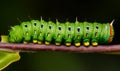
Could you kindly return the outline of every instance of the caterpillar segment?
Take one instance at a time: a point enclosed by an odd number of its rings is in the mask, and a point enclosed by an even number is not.
[[[73,39],[74,43],[75,46],[79,47],[80,46],[82,41],[83,35],[84,30],[83,29],[84,25],[76,20],[74,27],[75,27],[74,30],[74,34],[75,34]]]
[[[36,43],[34,44],[38,43],[38,37],[39,33],[40,29],[39,31],[40,26],[40,22],[37,20],[33,20],[31,21],[32,27],[32,37],[33,43]]]
[[[52,41],[54,37],[56,25],[51,21],[50,20],[47,24],[45,37],[45,43],[46,45],[50,45],[50,44]]]
[[[100,38],[99,38],[101,34],[102,28],[102,24],[96,22],[94,24],[93,22],[93,27],[94,29],[92,30],[93,34],[92,32],[92,38],[91,42],[93,46],[97,46],[99,42]]]
[[[64,37],[65,31],[65,25],[64,24],[57,21],[56,23],[56,27],[54,39],[55,41],[55,45],[59,45],[57,46],[61,45],[62,42],[65,36]]]
[[[84,46],[89,46],[90,44],[91,39],[93,31],[94,27],[93,29],[93,24],[86,22],[84,22],[83,25],[84,25],[83,30],[84,30],[83,33],[84,31],[83,38],[83,42]]]
[[[51,21],[49,21],[47,22],[41,19],[40,21],[38,20],[32,20],[27,22],[23,22],[19,25],[14,26],[10,29],[9,34],[9,39],[8,37],[9,42],[15,43],[19,43],[23,42],[24,44],[28,44],[29,42],[33,42],[35,45],[36,43],[41,44],[45,43],[46,45],[50,45],[53,41],[55,44],[55,45],[59,46],[63,43],[67,46],[71,46],[73,44],[77,47],[81,46],[81,44],[82,44],[87,47],[88,45],[89,47],[91,43],[94,46],[98,46],[98,44],[106,44],[112,42],[112,40],[114,36],[113,22],[110,24],[101,24],[96,22],[92,23],[86,22],[78,22],[77,19],[75,23],[65,22],[67,23],[61,23],[57,21],[56,23],[55,23]]]
[[[25,22],[21,23],[20,27],[22,28],[23,36],[23,43],[26,44],[29,42],[30,42],[32,34],[33,34],[32,29],[33,31],[32,26],[33,25],[29,22]],[[14,30],[17,31],[17,30],[18,29]]]
[[[41,19],[40,22],[40,23],[39,27],[40,25],[39,29],[38,40],[38,44],[42,44],[44,42],[46,31],[47,27],[46,29],[47,25],[47,21],[46,23],[45,21]]]
[[[65,37],[64,36],[65,43],[66,46],[71,46],[72,40],[72,39],[74,36],[75,35],[74,30],[74,23],[66,22],[65,25],[65,35],[64,33]]]

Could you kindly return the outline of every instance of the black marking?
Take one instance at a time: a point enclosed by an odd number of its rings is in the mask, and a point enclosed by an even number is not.
[[[58,33],[57,37],[60,37],[60,33]]]
[[[68,38],[70,38],[70,34],[68,34]]]
[[[96,27],[97,31],[99,28],[97,25]]]
[[[44,27],[42,23],[41,26],[42,29]]]
[[[88,33],[86,33],[86,37],[88,37]]]
[[[69,25],[68,30],[71,31],[71,27]]]
[[[89,30],[89,27],[87,25],[86,29]]]
[[[34,30],[34,34],[36,34],[36,30]]]
[[[78,26],[77,31],[80,32],[80,27],[79,28]]]
[[[35,26],[38,24],[35,22],[34,25]]]
[[[27,28],[29,26],[27,25],[23,25]]]
[[[95,37],[97,37],[97,32],[95,32]]]
[[[49,30],[50,29],[53,27],[49,26]]]
[[[61,27],[59,25],[58,29],[61,30]]]
[[[48,31],[47,36],[50,36],[50,33]]]

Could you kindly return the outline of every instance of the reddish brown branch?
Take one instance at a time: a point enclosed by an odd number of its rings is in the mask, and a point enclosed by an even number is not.
[[[77,47],[73,46],[67,47],[63,45],[59,46],[51,45],[45,45],[31,44],[26,44],[28,45],[23,44],[19,44],[5,43],[0,43],[0,48],[7,49],[17,50],[30,51],[63,51],[78,52],[86,52],[84,53],[95,52],[99,53],[106,52],[120,52],[120,45],[102,45],[104,46],[101,45],[97,47],[91,47],[93,46],[88,47],[84,47],[84,46]]]

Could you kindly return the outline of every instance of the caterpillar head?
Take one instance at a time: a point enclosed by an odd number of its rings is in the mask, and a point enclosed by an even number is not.
[[[22,29],[20,26],[17,25],[13,27],[12,28],[9,32],[9,38],[8,36],[9,42],[18,42],[18,43],[22,41],[23,34]]]

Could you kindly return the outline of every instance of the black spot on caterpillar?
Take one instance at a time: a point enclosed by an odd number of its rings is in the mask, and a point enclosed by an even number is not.
[[[58,22],[58,21],[55,23],[51,21],[45,22],[47,21],[42,20],[38,21],[40,20],[32,20],[28,22],[23,22],[19,25],[16,25],[10,29],[9,34],[9,42],[16,43],[24,42],[24,44],[25,44],[32,41],[33,43],[37,43],[39,44],[46,43],[44,44],[48,45],[52,42],[54,41],[55,45],[62,45],[60,44],[64,42],[64,44],[67,46],[71,46],[69,45],[74,44],[76,46],[80,46],[82,42],[84,46],[89,46],[90,44],[90,42],[93,46],[97,46],[100,42],[100,44],[106,44],[111,42],[114,36],[114,32],[113,25],[112,27],[113,22],[109,24],[110,23],[102,24],[96,22],[92,23],[86,22],[79,22],[77,21],[74,23],[67,22],[63,23]]]

